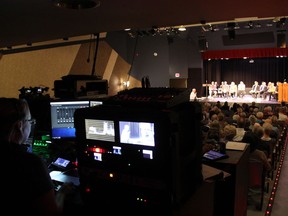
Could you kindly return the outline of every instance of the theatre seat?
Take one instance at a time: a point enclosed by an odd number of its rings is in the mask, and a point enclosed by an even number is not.
[[[264,169],[263,163],[260,161],[252,159],[250,159],[248,165],[248,173],[249,171],[248,178],[248,199],[251,203],[249,204],[255,204],[255,206],[257,210],[262,211],[264,197],[265,187],[265,181],[266,173]]]

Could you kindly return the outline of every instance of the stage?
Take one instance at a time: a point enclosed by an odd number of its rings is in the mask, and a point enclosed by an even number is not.
[[[219,101],[222,105],[225,101],[227,101],[230,107],[235,103],[241,104],[245,103],[249,105],[254,101],[259,107],[263,107],[267,105],[270,105],[274,107],[276,105],[280,105],[281,103],[277,101],[277,100],[273,98],[270,100],[259,98],[255,98],[250,95],[244,95],[243,98],[239,98],[239,97],[234,98],[228,97],[230,98],[218,97],[204,97],[198,98],[196,99],[200,102],[207,102],[213,104],[214,104]]]

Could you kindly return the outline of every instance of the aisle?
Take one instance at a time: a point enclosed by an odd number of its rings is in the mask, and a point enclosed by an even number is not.
[[[269,215],[267,211],[265,215],[277,216],[280,216],[287,215],[288,209],[288,153],[287,149],[288,141],[288,134],[286,137],[286,141],[284,147],[279,166],[283,166],[282,167],[279,173],[279,179],[277,189],[275,195],[273,204]],[[282,160],[282,165],[281,163]]]
[[[269,193],[264,193],[264,200],[262,212],[257,210],[254,205],[248,205],[247,216],[280,216],[287,215],[288,209],[288,152],[287,148],[288,144],[288,130],[286,133],[286,140],[281,153],[280,159],[277,166],[277,170],[275,168],[273,181],[269,185]]]

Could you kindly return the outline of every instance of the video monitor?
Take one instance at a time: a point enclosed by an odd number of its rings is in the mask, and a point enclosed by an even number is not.
[[[90,101],[90,107],[101,105],[103,104],[103,101],[91,100]]]
[[[141,145],[146,146],[150,146],[154,147],[155,145],[155,134],[154,123],[150,122],[126,121],[119,121],[119,127],[120,143],[127,144]]]
[[[51,125],[51,137],[53,140],[58,139],[73,139],[76,137],[74,123],[74,113],[76,109],[84,108],[89,107],[90,102],[89,100],[85,100],[79,101],[81,100],[73,101],[51,101],[50,103]]]
[[[85,123],[86,139],[101,141],[115,142],[115,128],[114,121],[109,120],[91,119],[85,119]]]

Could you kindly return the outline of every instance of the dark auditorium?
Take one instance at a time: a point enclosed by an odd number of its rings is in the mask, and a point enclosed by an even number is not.
[[[288,140],[288,32],[288,1],[239,1],[230,3],[226,1],[173,1],[51,0],[37,0],[26,1],[0,1],[1,14],[0,53],[0,139],[2,150],[5,187],[2,208],[12,214],[25,214],[41,216],[115,215],[142,216],[153,215],[178,216],[282,216],[288,213],[288,154],[287,150]]]

